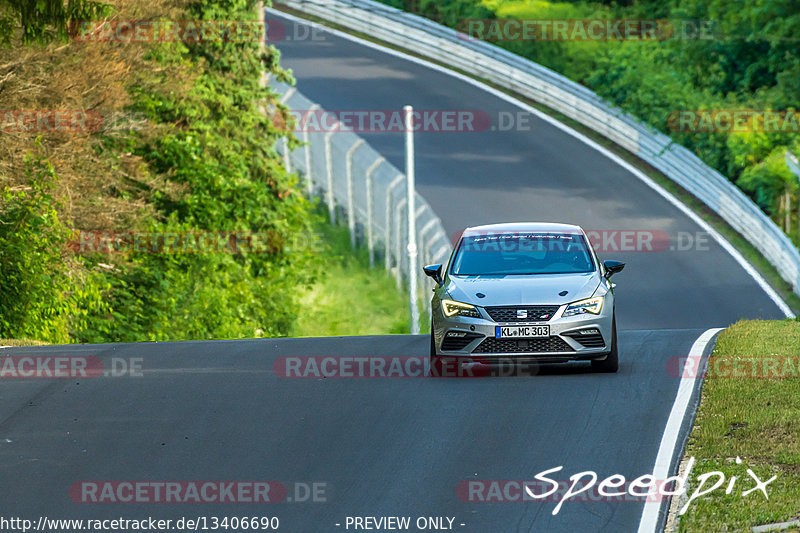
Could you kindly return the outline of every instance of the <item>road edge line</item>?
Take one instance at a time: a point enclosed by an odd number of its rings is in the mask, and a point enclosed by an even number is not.
[[[692,345],[679,378],[681,381],[663,433],[657,454],[652,474],[656,480],[664,480],[669,477],[671,464],[679,443],[679,437],[686,418],[690,403],[694,395],[698,382],[702,383],[702,373],[694,370],[701,367],[697,362],[698,358],[702,358],[709,344],[723,328],[710,328],[701,334]],[[637,533],[655,533],[658,529],[661,514],[662,502],[660,497],[653,500],[645,502]],[[688,373],[694,374],[692,378],[682,377]]]

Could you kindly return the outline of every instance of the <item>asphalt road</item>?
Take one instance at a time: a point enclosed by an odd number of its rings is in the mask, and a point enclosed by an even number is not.
[[[599,531],[617,533],[634,529],[642,510],[641,500],[622,502],[566,501],[557,516],[552,514],[557,502],[512,501],[497,502],[488,483],[478,493],[494,502],[469,501],[469,492],[459,492],[459,485],[469,481],[530,480],[537,473],[563,464],[561,480],[580,471],[593,470],[601,477],[622,473],[630,480],[650,471],[678,380],[666,371],[669,357],[685,354],[701,330],[622,331],[620,338],[623,364],[617,375],[594,375],[581,365],[543,369],[519,369],[518,375],[452,379],[441,377],[316,378],[303,358],[297,378],[282,378],[294,357],[319,356],[426,357],[427,339],[413,336],[129,344],[86,346],[6,348],[0,356],[97,357],[107,370],[135,366],[134,376],[39,380],[3,379],[0,392],[0,516],[99,519],[173,519],[203,516],[276,516],[281,520],[280,532],[342,532],[347,516],[455,516],[454,530],[469,532],[552,531]],[[319,501],[255,503],[109,503],[113,496],[96,493],[103,503],[83,502],[80,490],[70,495],[70,487],[79,482],[126,481],[276,481],[288,490],[288,499],[305,496],[305,487],[317,483]]]
[[[458,491],[467,481],[530,480],[536,473],[562,465],[561,479],[588,469],[602,477],[620,473],[630,479],[650,472],[679,382],[667,369],[673,357],[686,356],[693,341],[707,327],[724,326],[740,318],[778,318],[778,309],[739,266],[710,239],[701,247],[673,251],[600,254],[629,263],[617,279],[621,366],[618,375],[593,375],[580,364],[477,379],[411,378],[285,378],[280,376],[293,356],[426,357],[428,338],[409,336],[136,344],[2,349],[0,356],[97,357],[106,370],[134,365],[138,376],[30,380],[7,378],[0,380],[0,518],[158,518],[246,516],[278,516],[281,532],[343,532],[348,516],[454,517],[454,530],[487,533],[514,531],[554,532],[599,531],[616,533],[636,530],[643,502],[568,502],[553,516],[556,502],[479,502]],[[417,139],[418,187],[452,233],[468,225],[502,221],[547,220],[581,224],[588,229],[662,230],[671,236],[696,235],[700,228],[629,173],[567,134],[533,117],[530,130],[419,134]],[[472,86],[413,63],[328,35],[323,41],[279,42],[284,65],[293,69],[300,90],[329,109],[392,109],[409,103],[420,109],[481,109],[492,115],[517,108]],[[205,481],[272,481],[273,503],[82,503],[80,482]],[[366,138],[398,167],[403,164],[399,134],[373,133]],[[314,482],[318,490],[317,501],[302,498]]]

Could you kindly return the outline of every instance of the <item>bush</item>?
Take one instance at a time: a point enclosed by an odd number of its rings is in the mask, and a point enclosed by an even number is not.
[[[275,126],[259,107],[277,101],[272,91],[260,84],[264,70],[274,79],[292,80],[278,65],[279,54],[272,46],[262,50],[259,42],[207,41],[201,43],[165,42],[139,46],[103,47],[108,55],[94,58],[86,75],[95,86],[122,85],[126,98],[93,95],[91,102],[114,101],[113,110],[147,116],[146,127],[129,131],[101,131],[68,138],[79,158],[65,153],[63,140],[49,134],[42,143],[50,159],[30,156],[25,187],[20,167],[3,165],[1,181],[8,184],[0,201],[0,337],[29,337],[51,342],[105,342],[282,336],[290,333],[298,313],[298,289],[313,281],[320,261],[306,245],[313,220],[310,203],[302,194],[295,175],[287,174],[273,146],[280,137],[292,134]],[[73,220],[79,230],[153,232],[265,232],[279,245],[270,253],[75,253],[70,247]],[[169,19],[251,20],[257,17],[255,0],[211,0],[154,7]],[[74,65],[77,57],[95,50],[71,42],[65,47],[76,47],[76,57],[51,56]],[[60,190],[52,161],[57,161],[71,178]],[[84,195],[62,207],[56,199],[78,189]],[[43,107],[44,93],[26,107]],[[98,71],[117,73],[113,79],[98,78]],[[91,179],[81,179],[80,167],[89,171]],[[120,4],[121,9],[140,9],[140,5]],[[77,93],[91,93],[91,89],[81,87]],[[63,63],[55,69],[63,74]]]
[[[101,295],[97,279],[91,274],[79,275],[68,267],[70,253],[66,246],[72,231],[58,218],[59,205],[51,194],[58,178],[47,159],[30,157],[27,161],[28,187],[17,191],[7,187],[3,190],[0,211],[0,338],[32,338],[54,343],[68,343],[79,328],[85,327],[84,318],[89,309],[101,308]]]
[[[193,73],[181,95],[172,91],[168,77],[144,75],[132,89],[135,111],[143,112],[155,126],[155,133],[136,140],[133,150],[146,163],[148,172],[165,180],[164,188],[153,190],[150,199],[158,214],[147,229],[153,232],[227,231],[264,232],[277,236],[277,242],[309,242],[295,237],[311,233],[311,204],[301,193],[296,175],[287,174],[273,145],[283,134],[259,108],[259,103],[276,99],[269,88],[260,86],[262,69],[281,80],[291,79],[278,65],[278,52],[270,46],[262,54],[257,42],[160,43],[149,56],[166,73],[176,68]],[[229,254],[225,253],[155,254],[133,252],[116,257],[108,297],[112,312],[92,315],[85,339],[116,341],[201,339],[289,335],[298,313],[297,288],[312,282],[317,262],[310,249],[284,246],[273,253]],[[218,1],[190,4],[187,19],[250,20],[255,17],[255,3],[243,0]]]

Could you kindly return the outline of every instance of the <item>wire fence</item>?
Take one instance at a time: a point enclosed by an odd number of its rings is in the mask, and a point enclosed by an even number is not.
[[[452,252],[452,245],[439,218],[421,195],[415,194],[415,207],[417,256],[412,260],[408,250],[408,208],[406,175],[387,161],[358,135],[348,131],[338,131],[334,124],[325,131],[308,131],[312,128],[302,128],[294,135],[305,144],[296,150],[288,150],[286,138],[279,142],[277,148],[288,172],[298,172],[302,177],[309,196],[320,198],[327,206],[331,223],[347,223],[352,247],[362,246],[368,249],[370,266],[382,266],[394,275],[398,290],[407,285],[410,269],[421,269],[423,265],[446,262]],[[280,94],[280,102],[292,109],[301,110],[305,113],[322,110],[293,87],[274,81],[271,86]],[[427,278],[418,275],[418,287],[408,287],[418,302]],[[424,316],[430,316],[430,300],[423,296],[422,301]]]

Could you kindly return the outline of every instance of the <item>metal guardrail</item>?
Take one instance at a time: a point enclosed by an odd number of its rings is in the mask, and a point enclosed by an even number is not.
[[[635,154],[697,197],[747,239],[777,270],[786,281],[792,284],[795,293],[800,294],[800,254],[784,233],[748,198],[724,176],[704,163],[685,147],[675,144],[671,138],[647,126],[628,114],[611,106],[590,90],[542,66],[486,42],[480,41],[421,17],[369,0],[279,0],[286,6],[365,34],[436,61],[470,73],[558,111],[597,132]]]
[[[310,131],[302,128],[295,135],[306,144],[295,150],[287,150],[286,138],[276,146],[288,171],[301,173],[309,195],[319,197],[327,204],[332,224],[336,222],[341,209],[349,227],[352,245],[362,244],[367,247],[371,266],[375,266],[377,255],[382,255],[384,267],[395,275],[398,289],[402,287],[404,279],[409,279],[408,220],[406,175],[392,165],[355,133],[348,131],[338,131],[334,124],[328,131]],[[417,259],[412,267],[417,271],[425,264],[446,263],[452,251],[452,245],[439,218],[420,194],[415,193]],[[293,110],[324,111],[289,85],[273,81],[272,86],[281,96],[279,101]],[[430,316],[430,299],[422,297],[424,311]],[[419,280],[416,295],[426,294],[421,291],[423,280]]]

